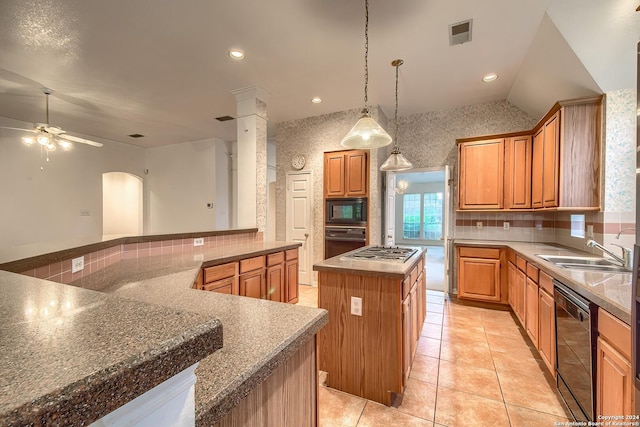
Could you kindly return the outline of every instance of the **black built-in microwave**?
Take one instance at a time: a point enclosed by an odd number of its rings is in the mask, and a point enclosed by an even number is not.
[[[352,225],[356,224],[361,225],[366,225],[367,219],[367,198],[342,198],[340,199],[327,199],[326,201],[325,224],[335,224]]]

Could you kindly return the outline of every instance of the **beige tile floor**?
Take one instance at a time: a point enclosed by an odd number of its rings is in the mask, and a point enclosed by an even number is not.
[[[443,292],[427,290],[427,315],[405,393],[389,407],[323,386],[320,387],[319,402],[320,426],[537,426],[553,426],[555,422],[569,421],[563,402],[555,390],[555,382],[510,311],[483,308],[449,299]],[[301,285],[299,305],[317,306],[317,288]]]

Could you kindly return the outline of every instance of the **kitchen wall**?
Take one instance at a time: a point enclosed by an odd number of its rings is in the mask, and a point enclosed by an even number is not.
[[[340,144],[341,140],[361,116],[361,108],[322,115],[276,124],[276,240],[286,240],[286,217],[285,213],[286,201],[286,173],[292,171],[291,160],[294,155],[304,155],[306,159],[305,170],[312,169],[314,174],[314,205],[313,228],[314,237],[313,262],[322,261],[324,240],[323,231],[323,186],[324,152],[344,149]],[[370,192],[369,209],[370,213],[369,236],[371,244],[379,244],[381,234],[382,198],[381,183],[382,175],[379,171],[379,167],[386,158],[386,150],[383,148],[370,151]],[[387,128],[387,118],[379,107],[372,107],[372,115],[382,127]]]
[[[228,181],[217,183],[215,177],[225,178],[224,170],[228,170],[228,157],[219,155],[225,150],[225,142],[219,139],[214,138],[197,141],[151,148],[147,149],[145,157],[147,173],[145,177],[146,185],[145,193],[147,210],[145,233],[156,234],[210,230],[216,230],[216,195],[220,192],[228,192]],[[213,208],[208,208],[207,203],[213,204]]]
[[[117,171],[143,176],[145,150],[139,147],[93,138],[106,144],[100,148],[75,143],[69,152],[56,151],[50,155],[51,162],[41,161],[40,147],[28,147],[21,143],[22,133],[0,129],[0,217],[0,247],[5,248],[45,242],[62,241],[91,238],[100,239],[103,233],[102,206],[102,173]],[[34,124],[0,117],[0,125],[22,128],[31,128]],[[81,211],[88,211],[89,216],[80,216]],[[45,170],[40,170],[42,164]]]

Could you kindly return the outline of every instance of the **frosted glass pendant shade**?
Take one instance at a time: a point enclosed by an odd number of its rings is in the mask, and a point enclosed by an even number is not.
[[[342,140],[341,143],[342,147],[357,149],[366,149],[383,147],[391,143],[393,138],[369,115],[368,111],[364,110],[362,116]]]
[[[399,150],[396,147],[380,168],[381,171],[400,171],[407,170],[413,168],[413,166]]]

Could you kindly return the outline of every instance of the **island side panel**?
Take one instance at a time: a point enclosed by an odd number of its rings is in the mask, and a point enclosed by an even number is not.
[[[229,413],[216,423],[214,427],[232,427],[239,426],[248,427],[289,426],[314,427],[318,425],[318,392],[317,337],[314,336],[295,353],[282,365],[278,368],[262,383],[257,386]],[[199,419],[195,425],[204,427],[211,424]]]
[[[402,279],[397,279],[355,275],[320,270],[318,306],[329,311],[329,323],[319,332],[319,349],[320,369],[328,373],[327,386],[388,405],[391,399],[391,392],[402,393],[402,320],[401,303]],[[351,315],[351,296],[362,298],[362,316]]]

